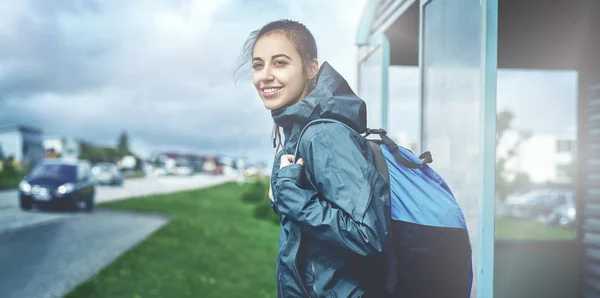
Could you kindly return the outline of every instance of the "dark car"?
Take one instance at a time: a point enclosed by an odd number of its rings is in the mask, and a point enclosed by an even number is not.
[[[88,162],[75,160],[46,159],[36,166],[25,178],[19,185],[19,193],[20,205],[23,210],[31,210],[34,206],[45,207],[61,207],[73,210],[77,210],[82,207],[89,211],[94,210],[94,205],[95,187],[89,164]]]

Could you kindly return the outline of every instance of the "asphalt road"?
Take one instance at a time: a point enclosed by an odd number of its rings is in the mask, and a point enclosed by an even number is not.
[[[98,203],[148,195],[174,192],[184,190],[200,188],[232,180],[233,177],[201,175],[194,175],[196,176],[182,177],[171,176],[133,179],[126,180],[123,187],[97,186],[95,201]],[[10,190],[6,191],[0,191],[0,234],[4,231],[18,229],[50,221],[63,219],[73,215],[69,213],[55,213],[34,211],[32,212],[22,212],[18,206],[18,195],[16,190]]]
[[[166,223],[169,219],[159,216],[144,215],[98,210],[92,213],[80,212],[36,211],[23,212],[18,208],[17,191],[0,191],[0,298],[13,298],[61,297],[77,285],[91,277],[123,253],[137,244]],[[166,193],[199,188],[221,183],[233,179],[229,177],[207,176],[198,175],[190,177],[168,177],[146,178],[127,180],[123,187],[97,187],[96,202],[103,202],[160,193]]]

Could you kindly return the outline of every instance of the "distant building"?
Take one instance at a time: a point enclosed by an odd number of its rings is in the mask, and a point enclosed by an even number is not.
[[[37,128],[21,125],[6,125],[4,126],[0,126],[0,151],[3,158],[7,158],[12,157],[19,168],[34,166],[35,165],[44,158],[44,150],[41,130]]]
[[[78,158],[81,153],[81,142],[76,139],[72,137],[49,137],[44,139],[43,143],[45,152],[47,156],[51,156],[58,155],[65,158]]]
[[[527,174],[531,182],[535,184],[554,183],[572,183],[575,168],[574,164],[577,150],[576,138],[575,134],[561,134],[563,135],[545,133],[533,134],[523,139],[523,137],[516,131],[507,131],[499,142],[497,154],[499,158],[508,156],[509,150],[514,150],[515,155],[506,162],[506,170],[513,176],[519,172]]]
[[[198,155],[194,154],[188,154],[176,152],[157,152],[151,159],[155,167],[163,168],[169,174],[175,174],[178,168],[184,167],[188,167],[195,171],[195,172],[200,171],[204,160],[204,158]]]

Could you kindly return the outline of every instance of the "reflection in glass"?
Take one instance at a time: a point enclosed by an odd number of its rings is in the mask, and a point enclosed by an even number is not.
[[[423,68],[423,149],[432,151],[434,162],[432,166],[448,183],[465,214],[469,230],[473,252],[474,269],[477,267],[477,254],[479,203],[482,177],[480,169],[481,157],[481,132],[480,109],[481,87],[480,54],[480,2],[471,0],[433,0],[424,7]],[[474,281],[473,298],[476,292]]]
[[[381,46],[360,63],[359,69],[361,80],[360,79],[359,95],[367,104],[367,126],[370,128],[379,128],[383,127],[382,118],[382,75],[383,59]]]
[[[390,66],[389,69],[388,116],[388,134],[397,144],[409,149],[414,152],[418,151],[420,117],[419,113],[420,109],[420,104],[418,96],[419,90],[419,69],[416,67]]]
[[[575,197],[577,137],[577,105],[578,73],[574,71],[563,70],[559,71],[521,70],[498,70],[498,94],[496,186],[497,238],[526,239],[571,239],[575,236],[576,220]]]

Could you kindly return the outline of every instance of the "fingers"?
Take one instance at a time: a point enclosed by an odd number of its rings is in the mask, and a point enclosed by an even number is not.
[[[291,164],[293,160],[293,155],[289,154],[284,154],[286,155],[282,155],[280,160],[281,164]]]
[[[289,165],[293,163],[293,160],[294,156],[290,154],[285,154],[287,155],[282,155],[280,161],[280,168],[282,168]],[[305,164],[304,163],[302,158],[298,158],[297,163],[301,165]]]

